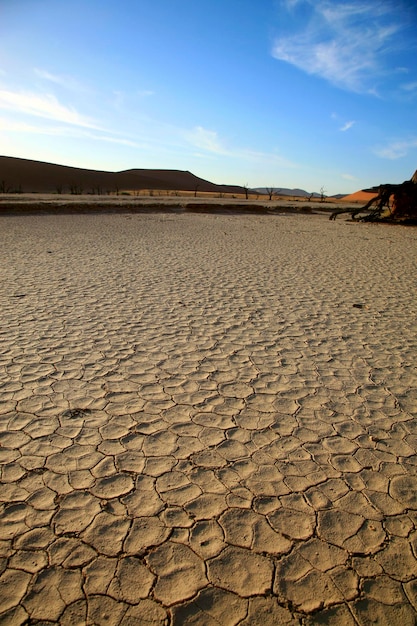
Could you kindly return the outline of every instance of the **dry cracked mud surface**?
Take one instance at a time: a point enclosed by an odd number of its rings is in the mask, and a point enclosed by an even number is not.
[[[417,402],[416,229],[328,221],[325,216],[153,215],[115,215],[6,216],[1,218],[0,437],[0,624],[229,626],[417,624]]]

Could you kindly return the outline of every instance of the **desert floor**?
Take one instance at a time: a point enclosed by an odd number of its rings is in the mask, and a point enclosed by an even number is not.
[[[0,431],[1,495],[0,538],[0,624],[189,625],[380,624],[408,626],[417,621],[417,228],[329,221],[325,215],[166,214],[10,215],[1,217]]]

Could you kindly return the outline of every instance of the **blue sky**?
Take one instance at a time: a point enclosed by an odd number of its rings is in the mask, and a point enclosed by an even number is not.
[[[297,187],[316,192],[323,186],[329,193],[347,193],[384,182],[400,182],[411,177],[417,166],[417,7],[414,0],[5,0],[0,0],[0,154],[111,171],[133,168],[185,169],[214,182],[255,186]]]

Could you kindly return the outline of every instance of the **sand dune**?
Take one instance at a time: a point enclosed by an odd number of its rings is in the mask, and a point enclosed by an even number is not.
[[[373,198],[377,196],[377,192],[373,193],[374,192],[358,191],[348,195],[340,199],[343,202],[359,203],[363,203],[364,205],[368,202]]]
[[[177,170],[133,169],[117,172],[91,170],[47,163],[25,159],[4,156],[0,156],[0,193],[16,193],[71,194],[75,195],[84,194],[105,195],[118,193],[122,191],[149,191],[168,190],[174,192],[185,192],[204,193],[220,195],[227,194],[237,197],[245,198],[246,194],[244,188],[236,185],[219,185],[198,177],[190,172]],[[337,202],[366,203],[376,194],[363,191],[358,191],[341,198],[329,198],[327,202]],[[306,191],[297,200],[307,195]],[[286,200],[287,196],[283,194],[282,199]],[[280,198],[279,193],[274,199]]]
[[[173,170],[135,169],[117,172],[100,171],[84,169],[4,156],[0,156],[0,179],[1,191],[5,192],[70,193],[114,193],[119,190],[139,190],[144,189],[153,190],[164,189],[173,190],[227,193],[243,193],[243,188],[230,185],[218,185],[200,178],[187,171]]]

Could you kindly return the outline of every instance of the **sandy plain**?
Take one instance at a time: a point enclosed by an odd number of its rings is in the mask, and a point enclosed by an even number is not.
[[[173,213],[1,215],[0,439],[1,487],[0,542],[0,624],[178,625],[386,624],[408,626],[417,621],[417,229],[398,226],[355,224],[340,218],[331,223],[325,215],[260,215]]]

